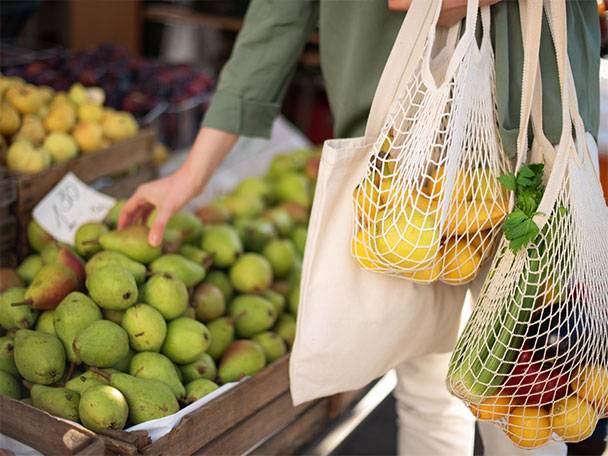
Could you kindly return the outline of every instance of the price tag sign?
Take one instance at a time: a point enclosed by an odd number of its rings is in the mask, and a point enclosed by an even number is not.
[[[48,232],[57,240],[73,245],[76,230],[82,223],[101,221],[116,202],[114,198],[98,192],[85,184],[72,173],[68,173],[38,204],[34,209],[33,218]]]

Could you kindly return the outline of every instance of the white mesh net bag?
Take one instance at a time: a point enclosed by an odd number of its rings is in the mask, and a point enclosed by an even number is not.
[[[566,21],[564,0],[545,1],[545,9],[550,22],[557,55],[563,111],[562,135],[558,146],[544,149],[540,154],[533,144],[532,159],[544,158],[545,170],[534,164],[524,165],[527,149],[526,133],[532,105],[535,140],[546,141],[541,132],[538,54],[543,3],[536,0],[521,0],[520,5],[525,33],[524,82],[523,86],[517,173],[507,184],[515,188],[514,207],[504,222],[505,237],[501,239],[488,276],[452,357],[447,382],[450,391],[465,402],[479,419],[492,421],[502,428],[517,446],[529,448],[543,445],[550,439],[580,441],[592,433],[599,419],[608,415],[608,213],[593,158],[597,150],[580,117],[566,46]]]
[[[478,8],[478,1],[469,1],[464,33],[460,36],[460,25],[452,27],[443,35],[444,43],[434,25],[430,29],[419,64],[406,81],[402,81],[401,88],[388,113],[383,129],[373,147],[366,172],[353,193],[354,219],[351,252],[362,268],[427,283],[439,280],[451,284],[465,283],[474,279],[481,263],[491,255],[491,247],[499,232],[499,226],[507,212],[508,204],[497,178],[508,170],[508,162],[502,149],[497,128],[494,89],[494,59],[490,36],[490,7]],[[479,14],[482,26],[481,43],[477,43],[475,32]],[[440,5],[434,17],[435,26],[439,13]]]

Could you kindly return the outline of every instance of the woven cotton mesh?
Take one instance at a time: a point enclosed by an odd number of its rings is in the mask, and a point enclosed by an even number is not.
[[[493,244],[509,204],[496,178],[509,169],[497,132],[492,49],[488,39],[479,49],[474,39],[459,62],[452,62],[453,72],[444,65],[426,54],[408,82],[403,85],[403,93],[392,105],[381,134],[374,145],[366,173],[353,192],[354,223],[351,252],[359,265],[367,270],[389,274],[423,283],[429,283],[439,280],[452,284],[462,284],[474,279],[482,263],[491,256]],[[442,79],[445,74],[445,82],[437,86],[434,78]],[[431,75],[424,70],[430,59]]]
[[[516,444],[522,447],[537,447],[552,438],[578,442],[589,436],[600,418],[608,414],[608,213],[596,172],[588,159],[581,164],[570,156],[562,176],[554,176],[561,183],[555,195],[546,195],[541,205],[548,208],[546,222],[534,242],[516,255],[511,252],[505,239],[500,243],[488,277],[453,355],[447,381],[450,391],[465,401],[479,419],[493,421],[502,428]]]

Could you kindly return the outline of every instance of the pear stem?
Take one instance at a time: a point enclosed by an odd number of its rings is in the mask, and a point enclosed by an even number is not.
[[[90,367],[90,370],[95,373],[106,379],[109,383],[111,379],[111,375],[101,369],[100,369],[96,367]]]
[[[67,370],[63,377],[62,386],[65,386],[65,383],[71,379],[74,373],[76,366],[75,362],[70,362]]]
[[[15,302],[10,304],[11,307],[28,306],[32,304],[32,300],[28,299],[27,300],[19,302]]]
[[[98,239],[90,239],[92,240],[87,240],[82,242],[83,245],[99,245],[100,243]]]
[[[27,390],[30,391],[32,389],[33,385],[32,383],[26,380],[23,380],[22,383]]]

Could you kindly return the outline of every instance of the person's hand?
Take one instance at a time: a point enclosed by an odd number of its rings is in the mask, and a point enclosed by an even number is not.
[[[156,216],[149,233],[148,242],[154,246],[160,245],[162,241],[165,227],[171,216],[186,205],[192,198],[200,192],[214,171],[234,145],[238,138],[236,134],[209,128],[202,128],[186,161],[177,172],[169,176],[141,185],[125,204],[120,214],[118,228],[121,229],[132,224],[145,222],[152,211],[156,208]]]
[[[440,26],[447,27],[454,25],[460,21],[466,16],[467,4],[467,0],[443,0],[442,7],[438,23]],[[413,0],[388,0],[388,6],[390,10],[397,11],[404,11],[408,10]],[[502,0],[480,0],[479,3],[480,6],[492,5]]]

